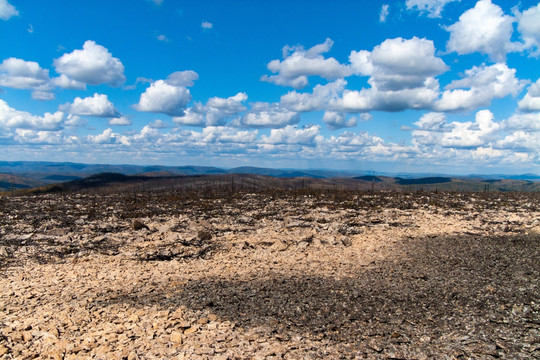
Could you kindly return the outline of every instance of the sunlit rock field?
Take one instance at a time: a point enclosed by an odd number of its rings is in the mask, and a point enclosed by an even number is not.
[[[540,359],[540,196],[536,193],[463,192],[319,191],[196,192],[192,191],[90,192],[0,197],[0,359],[495,359]]]

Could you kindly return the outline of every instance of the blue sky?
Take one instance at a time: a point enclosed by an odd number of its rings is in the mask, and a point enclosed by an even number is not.
[[[257,166],[280,168],[312,168],[451,173],[540,173],[540,3],[533,1],[402,0],[390,1],[188,1],[156,0],[106,1],[60,1],[0,0],[0,159],[172,165]]]

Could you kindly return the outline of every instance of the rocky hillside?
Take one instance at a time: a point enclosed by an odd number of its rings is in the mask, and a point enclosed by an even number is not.
[[[512,358],[529,359],[540,358],[540,198],[534,193],[484,193],[480,194],[331,191],[319,192],[277,191],[205,193],[184,191],[66,193],[0,198],[0,359],[46,358],[61,359],[158,359],[167,358],[206,359],[364,359]]]

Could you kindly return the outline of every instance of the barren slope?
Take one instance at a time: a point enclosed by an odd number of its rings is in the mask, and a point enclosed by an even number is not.
[[[143,359],[180,358],[201,359],[249,359],[253,358],[320,359],[536,358],[540,357],[540,205],[534,194],[292,193],[216,195],[152,193],[142,194],[98,194],[1,198],[0,269],[0,359],[43,357],[62,359],[112,358]],[[132,223],[138,217],[145,226]]]

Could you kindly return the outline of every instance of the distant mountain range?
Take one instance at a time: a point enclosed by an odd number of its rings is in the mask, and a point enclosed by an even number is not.
[[[249,167],[240,167],[229,169],[204,166],[169,166],[153,165],[149,166],[129,165],[89,164],[62,162],[0,161],[0,191],[8,191],[12,189],[24,189],[87,178],[92,175],[103,173],[116,173],[130,176],[162,178],[180,176],[208,175],[246,174],[267,176],[277,178],[306,178],[315,179],[346,178],[375,183],[383,182],[382,178],[393,178],[396,185],[424,185],[450,183],[454,180],[485,182],[485,184],[494,183],[501,180],[521,180],[527,182],[540,182],[540,176],[535,174],[510,175],[506,174],[489,175],[473,174],[465,176],[453,176],[445,174],[427,173],[418,174],[408,173],[378,173],[375,177],[372,171],[349,171],[314,169],[280,169]]]
[[[367,172],[358,171],[314,170],[282,169],[278,169],[251,167],[240,167],[229,169],[204,166],[169,166],[153,165],[149,166],[127,165],[93,164],[86,164],[66,162],[36,162],[16,161],[12,162],[0,161],[0,174],[12,174],[21,177],[29,178],[47,184],[78,179],[100,173],[118,173],[126,175],[159,176],[227,174],[251,174],[278,177],[300,177],[319,178],[342,177],[353,177]]]

